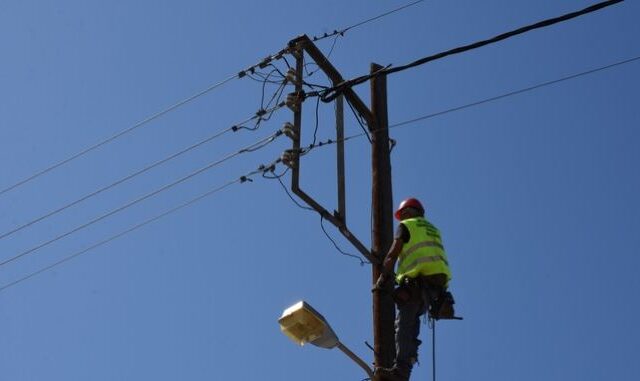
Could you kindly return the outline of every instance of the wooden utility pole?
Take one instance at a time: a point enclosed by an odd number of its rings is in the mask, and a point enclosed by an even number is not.
[[[378,76],[371,79],[371,110],[375,124],[369,127],[372,143],[372,255],[379,259],[379,264],[372,264],[372,277],[374,284],[382,272],[382,260],[389,249],[393,239],[392,203],[393,205],[392,191],[390,155],[390,143],[388,129],[387,96],[386,76]],[[376,367],[391,367],[395,358],[395,345],[394,330],[395,308],[392,296],[392,284],[387,284],[382,292],[373,292],[373,319],[375,363]],[[371,67],[371,73],[381,70],[383,66],[373,63]]]
[[[386,82],[385,75],[371,79],[371,108],[367,107],[351,87],[344,88],[337,99],[337,141],[338,147],[337,158],[338,180],[338,210],[331,213],[301,188],[299,173],[300,169],[299,157],[295,155],[292,164],[292,192],[321,215],[325,219],[337,227],[342,234],[372,265],[372,281],[370,287],[377,281],[382,269],[382,261],[393,240],[392,202],[392,192],[389,137],[388,129]],[[346,219],[343,139],[342,112],[342,96],[367,124],[372,143],[372,246],[370,250],[349,230]],[[386,290],[373,292],[374,367],[392,367],[395,357],[395,337],[394,333],[395,307],[392,298],[392,285],[388,283]],[[293,40],[288,44],[296,60],[296,92],[290,95],[297,100],[303,93],[303,73],[305,53],[309,55],[335,86],[344,82],[341,74],[306,35]],[[294,128],[297,133],[293,139],[292,153],[300,152],[300,140],[302,132],[302,102],[293,108],[294,114]],[[378,71],[383,67],[372,63],[371,73]]]

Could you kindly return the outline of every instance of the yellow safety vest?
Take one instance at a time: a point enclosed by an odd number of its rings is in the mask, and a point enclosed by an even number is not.
[[[447,257],[443,246],[439,230],[423,217],[404,219],[401,223],[407,228],[410,234],[410,241],[403,244],[403,249],[400,255],[396,275],[396,280],[399,284],[404,277],[414,278],[422,275],[425,276],[437,274],[443,274],[447,275],[447,279],[451,280],[451,274],[448,265]]]

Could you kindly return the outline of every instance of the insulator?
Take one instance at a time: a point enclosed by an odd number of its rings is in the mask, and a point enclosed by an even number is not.
[[[297,140],[298,138],[297,128],[292,124],[290,122],[286,122],[283,127],[281,131],[288,137],[293,140]]]
[[[289,69],[286,74],[286,79],[287,81],[292,83],[296,82],[296,73],[294,69]]]
[[[286,105],[291,111],[295,112],[299,110],[299,105],[300,101],[297,93],[288,93],[286,101]]]
[[[285,150],[282,155],[281,158],[282,163],[288,167],[292,168],[296,168],[297,166],[298,155],[292,150]]]

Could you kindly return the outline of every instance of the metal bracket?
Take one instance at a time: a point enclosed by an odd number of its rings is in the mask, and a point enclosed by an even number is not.
[[[332,214],[300,188],[300,155],[296,155],[296,162],[291,166],[292,172],[291,188],[293,193],[321,215],[325,219],[337,227],[343,236],[368,260],[374,264],[380,264],[380,260],[371,254],[367,247],[347,228],[346,217],[344,173],[344,133],[341,120],[342,116],[342,103],[340,98],[337,102],[336,119],[337,124],[338,188],[338,211]],[[290,51],[296,60],[295,77],[295,92],[303,95],[304,57],[305,51],[335,85],[344,81],[340,74],[307,36],[303,35],[289,42]],[[347,100],[365,120],[370,128],[375,124],[371,111],[350,87],[344,90],[344,96]],[[294,128],[298,133],[293,140],[292,152],[301,152],[302,102],[298,107],[293,109],[294,115]]]

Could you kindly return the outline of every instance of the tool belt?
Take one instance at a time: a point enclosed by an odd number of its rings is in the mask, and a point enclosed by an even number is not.
[[[428,312],[430,317],[436,320],[443,319],[453,319],[455,314],[453,306],[455,302],[451,293],[447,291],[446,285],[447,279],[446,274],[435,274],[428,276],[421,276],[414,278],[405,277],[397,288],[393,291],[393,301],[400,307],[408,303],[417,304],[425,304],[425,312]]]

